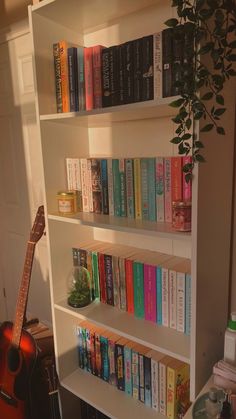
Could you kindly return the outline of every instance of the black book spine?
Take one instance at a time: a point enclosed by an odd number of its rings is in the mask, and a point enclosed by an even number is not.
[[[173,35],[173,30],[172,28],[168,28],[163,30],[162,35],[162,39],[163,61],[163,97],[167,97],[172,96],[172,79],[173,47],[173,41],[172,43]]]
[[[134,84],[134,102],[138,102],[142,100],[142,38],[140,38],[133,41],[133,64]]]
[[[114,305],[114,301],[113,282],[112,261],[112,256],[110,255],[106,255],[105,253],[104,257],[105,269],[106,282],[107,300],[107,304],[115,306]]]
[[[116,343],[115,346],[115,354],[116,366],[117,384],[117,388],[122,391],[126,390],[125,389],[125,385],[124,366],[124,347],[122,344]]]
[[[173,29],[173,57],[172,88],[172,96],[181,94],[181,86],[175,84],[182,81],[183,65],[184,43],[184,29],[183,25],[180,25]]]
[[[119,84],[118,82],[119,89],[118,100],[118,104],[120,105],[124,104],[124,63],[123,48],[123,44],[118,46],[118,64],[119,74],[118,72],[119,80]]]
[[[109,57],[110,51],[109,53],[110,48],[104,48],[102,51],[102,105],[103,107],[107,107],[111,106],[111,94],[110,75],[110,62]]]
[[[133,43],[134,42],[130,41],[123,44],[122,45],[123,63],[124,85],[124,103],[126,104],[135,102],[134,101],[134,73],[133,69],[134,65],[133,54]]]
[[[114,46],[110,48],[109,49],[109,53],[110,71],[110,75],[111,95],[111,106],[115,106],[119,104],[119,55],[118,46]]]
[[[150,36],[143,37],[142,40],[142,101],[151,100],[152,100],[154,96],[153,81],[153,35],[148,35]]]
[[[183,68],[185,83],[184,81],[183,92],[184,94],[185,92],[189,94],[191,92],[193,75],[194,67],[193,68],[194,62],[193,64],[194,56],[194,37],[192,33],[188,30],[187,25],[185,26],[184,24],[184,43],[183,52],[184,50],[183,57]]]

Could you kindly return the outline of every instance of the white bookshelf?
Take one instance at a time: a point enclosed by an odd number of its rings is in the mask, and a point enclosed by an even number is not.
[[[222,118],[228,130],[224,139],[214,133],[201,134],[205,146],[204,154],[208,162],[196,168],[194,174],[192,208],[192,233],[176,233],[167,224],[134,221],[108,216],[81,213],[70,217],[63,217],[57,214],[56,191],[66,188],[65,157],[103,157],[108,158],[169,156],[178,154],[176,148],[170,143],[175,127],[171,119],[176,111],[167,104],[175,98],[137,103],[84,112],[57,114],[56,109],[52,44],[62,39],[78,44],[88,46],[98,44],[110,46],[147,35],[164,29],[164,21],[173,16],[171,1],[161,0],[66,0],[45,0],[28,8],[33,39],[37,118],[39,127],[44,173],[47,238],[50,263],[50,281],[55,347],[59,377],[62,385],[74,394],[90,403],[112,418],[138,417],[143,418],[162,417],[140,403],[136,402],[100,380],[78,369],[77,346],[75,327],[83,318],[108,329],[189,363],[191,376],[190,383],[191,397],[193,401],[211,374],[212,365],[223,355],[223,335],[227,319],[232,181],[233,153],[233,118]],[[96,303],[82,310],[75,310],[66,304],[67,280],[72,268],[72,247],[82,241],[94,239],[130,245],[184,257],[191,258],[192,293],[191,336],[187,337],[168,328],[160,327],[137,319],[112,307]],[[227,110],[233,105],[233,93],[229,88],[224,92]]]

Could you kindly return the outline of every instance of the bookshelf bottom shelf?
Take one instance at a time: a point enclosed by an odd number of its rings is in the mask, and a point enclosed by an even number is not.
[[[74,394],[96,408],[106,415],[113,419],[129,419],[133,418],[138,419],[163,419],[165,417],[154,410],[144,405],[140,401],[135,400],[113,386],[94,376],[87,372],[80,369],[78,369],[61,381],[61,385]]]

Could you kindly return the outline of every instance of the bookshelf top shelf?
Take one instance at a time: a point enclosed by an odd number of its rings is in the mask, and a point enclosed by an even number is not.
[[[146,320],[138,319],[131,315],[112,306],[95,301],[88,306],[81,309],[75,309],[69,306],[68,305],[66,299],[65,299],[55,304],[55,308],[68,314],[70,314],[82,320],[87,320],[92,322],[99,326],[104,327],[124,337],[178,359],[188,363],[190,362],[190,337],[173,329],[162,326],[158,326],[155,324]]]
[[[57,21],[63,25],[73,29],[77,32],[79,31],[85,33],[89,31],[89,29],[98,27],[106,27],[109,22],[118,19],[123,16],[143,9],[158,4],[160,0],[138,0],[134,1],[120,0],[110,0],[109,2],[105,2],[102,0],[90,0],[89,2],[86,0],[66,0],[68,1],[60,0],[44,0],[32,7],[32,11],[46,17],[46,18]]]
[[[174,116],[176,113],[176,109],[169,106],[170,103],[178,98],[178,96],[173,97],[169,97],[156,100],[151,100],[143,102],[139,102],[130,104],[111,107],[95,109],[88,111],[73,112],[63,113],[47,114],[39,116],[41,121],[51,121],[63,123],[74,123],[76,124],[85,123],[89,126],[97,126],[102,124],[106,125],[113,122],[118,122],[127,121],[148,119],[166,117]]]

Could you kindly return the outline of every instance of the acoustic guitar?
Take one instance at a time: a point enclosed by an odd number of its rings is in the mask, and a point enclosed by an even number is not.
[[[0,419],[34,419],[32,413],[30,391],[30,387],[32,375],[37,358],[37,348],[33,338],[23,327],[32,268],[35,246],[43,234],[45,226],[44,211],[44,206],[39,206],[37,213],[30,235],[28,242],[22,278],[18,296],[14,323],[8,322],[4,322],[0,328]]]

